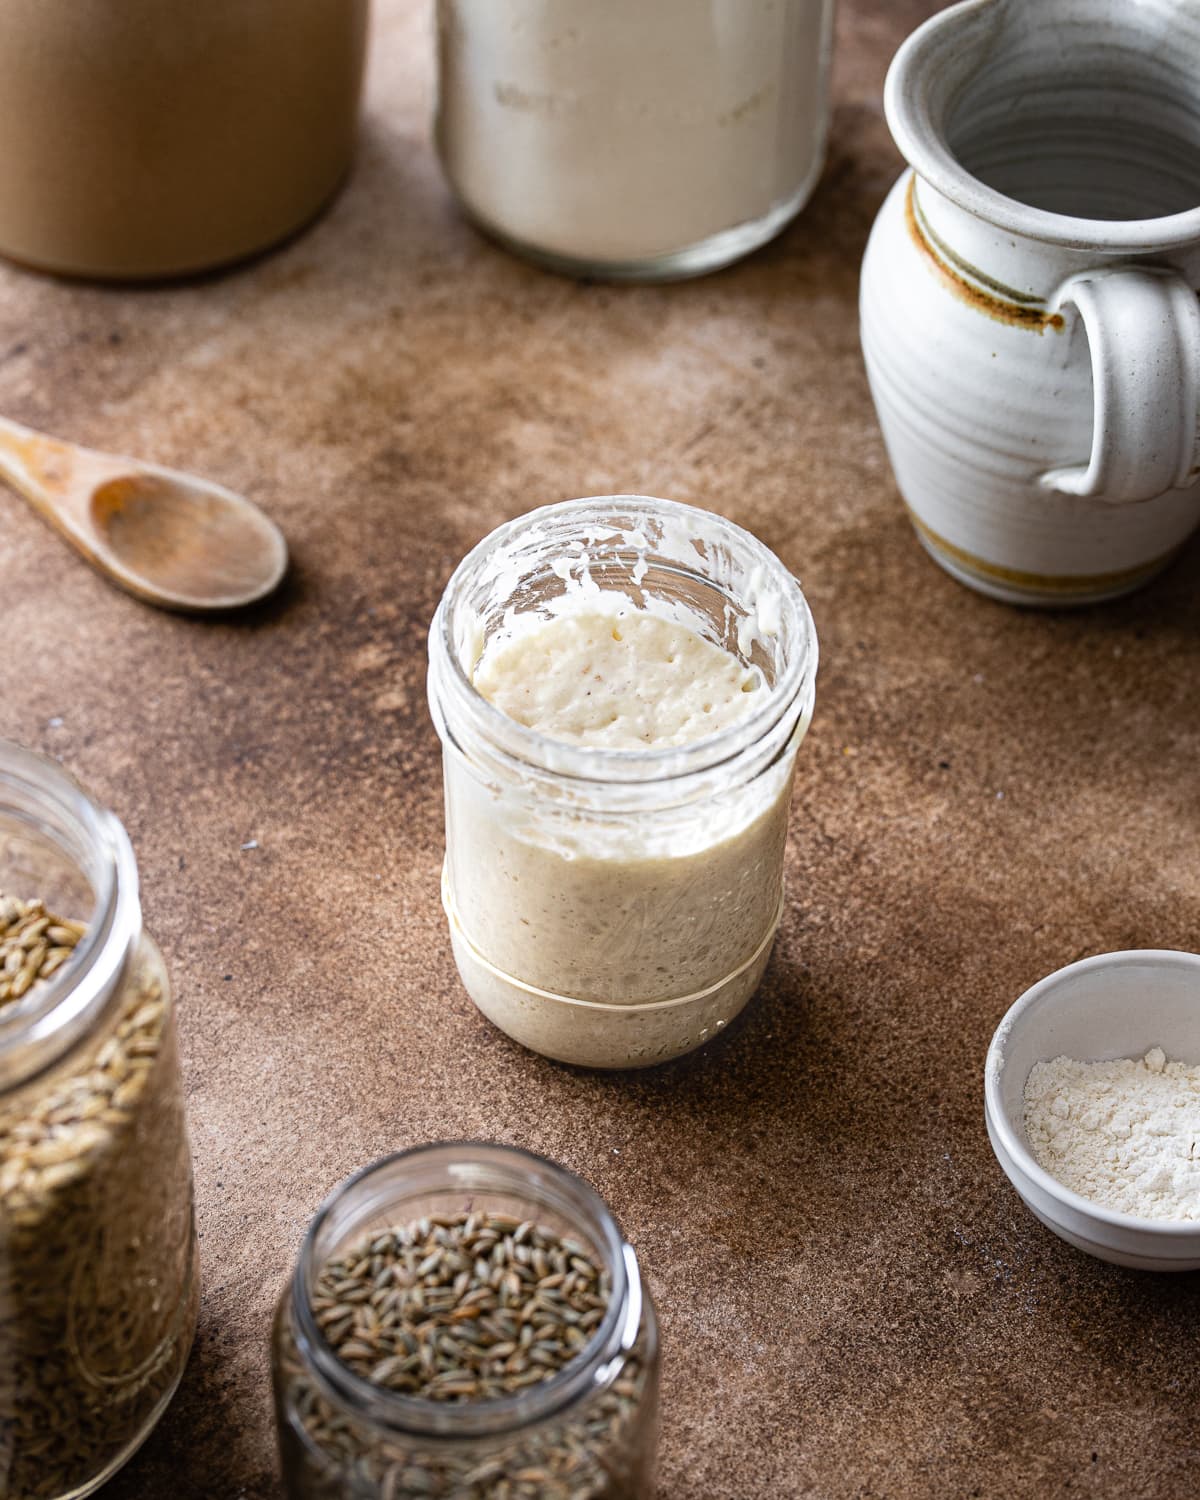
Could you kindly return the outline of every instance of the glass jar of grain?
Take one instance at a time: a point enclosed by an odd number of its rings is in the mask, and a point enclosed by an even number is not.
[[[516,1148],[453,1142],[417,1148],[377,1162],[339,1186],[317,1212],[277,1311],[273,1344],[276,1411],[288,1500],[493,1500],[649,1500],[657,1436],[658,1345],[656,1318],[633,1254],[604,1203],[583,1181],[548,1161]]]
[[[168,981],[161,954],[142,927],[135,859],[124,829],[55,764],[0,740],[0,1494],[19,1500],[76,1500],[104,1482],[146,1438],[177,1387],[193,1338],[198,1292],[191,1170]]]

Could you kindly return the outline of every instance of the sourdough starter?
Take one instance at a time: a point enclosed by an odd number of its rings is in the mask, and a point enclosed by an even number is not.
[[[497,802],[471,777],[449,767],[448,833],[459,919],[473,947],[496,968],[527,986],[576,999],[628,1005],[686,997],[724,981],[759,954],[764,965],[782,900],[782,866],[794,756],[751,790],[737,786],[681,816],[647,813],[636,819],[553,824],[533,813],[526,824],[510,803]],[[656,749],[690,743],[738,722],[766,689],[758,673],[684,624],[627,608],[602,611],[584,598],[577,608],[488,645],[473,675],[477,690],[512,718],[564,742],[607,750]]]
[[[761,687],[761,673],[743,667],[736,658],[681,624],[652,615],[623,610],[606,615],[587,608],[556,618],[490,649],[476,668],[473,682],[480,693],[513,719],[560,741],[619,749],[640,749],[688,744],[735,723],[751,706],[749,695]]]
[[[502,1030],[535,1051],[584,1067],[646,1067],[682,1055],[719,1032],[744,1006],[764,974],[782,909],[784,850],[796,756],[813,711],[818,648],[811,617],[796,580],[761,542],[720,516],[651,496],[597,496],[545,507],[500,526],[464,559],[447,585],[430,633],[430,706],[444,749],[447,847],[442,889],[454,954],[464,985],[478,1008]]]
[[[806,200],[821,166],[826,126],[831,0],[439,0],[440,86],[436,133],[443,165],[465,208],[485,226],[523,248],[594,266],[650,261],[699,245],[725,231],[776,216],[772,233]]]

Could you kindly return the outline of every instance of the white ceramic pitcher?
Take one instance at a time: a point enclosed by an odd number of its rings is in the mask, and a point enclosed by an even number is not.
[[[1200,161],[1200,0],[965,0],[928,21],[900,48],[887,78],[886,109],[891,131],[910,165],[879,213],[864,260],[861,293],[862,338],[871,387],[896,477],[921,541],[942,566],[969,586],[1010,602],[1042,604],[1095,601],[1132,590],[1168,563],[1200,521]]]

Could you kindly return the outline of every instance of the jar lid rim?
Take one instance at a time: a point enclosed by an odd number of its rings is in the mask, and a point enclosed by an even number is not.
[[[0,739],[0,807],[68,850],[49,820],[55,818],[77,833],[90,857],[90,868],[81,870],[93,888],[94,908],[88,929],[71,958],[52,977],[30,990],[22,1000],[0,1008],[0,1091],[23,1085],[57,1062],[87,1031],[119,983],[132,948],[142,929],[136,861],[127,833],[116,816],[101,806],[59,762],[10,741]]]
[[[537,771],[550,771],[578,784],[655,784],[711,771],[755,745],[798,706],[815,681],[819,653],[815,625],[800,583],[776,554],[755,535],[723,515],[676,501],[638,493],[586,497],[542,506],[507,521],[486,535],[463,557],[446,585],[429,632],[431,706],[441,738],[454,738],[444,722],[444,708],[437,700],[436,674],[442,676],[458,706],[472,714],[508,759]],[[692,519],[745,549],[769,575],[800,634],[802,647],[752,711],[716,732],[682,745],[629,748],[576,744],[560,740],[513,719],[479,693],[461,659],[454,640],[451,613],[455,594],[489,558],[524,535],[536,537],[538,528],[590,518],[607,525],[624,506],[631,516],[680,522]]]

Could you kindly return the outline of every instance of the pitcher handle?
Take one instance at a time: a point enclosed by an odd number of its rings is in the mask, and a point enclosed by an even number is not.
[[[1146,501],[1172,488],[1190,486],[1200,475],[1200,297],[1177,273],[1143,266],[1092,271],[1070,278],[1059,291],[1058,306],[1074,305],[1085,327],[1090,347],[1095,407],[1090,463],[1045,471],[1040,483],[1059,492],[1097,498],[1113,504]]]

